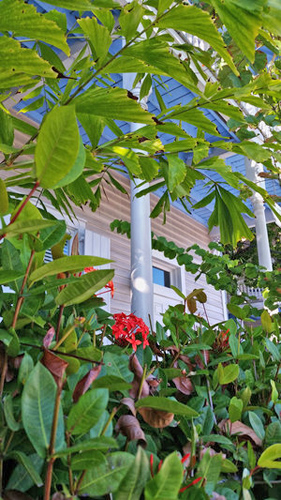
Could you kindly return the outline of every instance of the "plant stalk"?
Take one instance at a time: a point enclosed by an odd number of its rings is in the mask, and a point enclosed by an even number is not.
[[[53,466],[55,461],[55,457],[53,457],[55,450],[55,445],[57,429],[59,413],[60,404],[60,400],[63,384],[62,377],[58,384],[56,395],[54,410],[52,426],[51,432],[50,443],[48,452],[50,456],[46,473],[45,480],[44,500],[50,500],[51,488],[52,480]]]

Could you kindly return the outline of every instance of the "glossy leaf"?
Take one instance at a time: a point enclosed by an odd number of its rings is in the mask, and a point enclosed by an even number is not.
[[[102,460],[96,467],[87,471],[80,487],[79,494],[83,494],[86,493],[91,496],[101,496],[110,493],[114,493],[118,488],[121,482],[134,461],[134,456],[125,452],[116,452],[108,455],[106,460]]]
[[[86,154],[82,139],[80,136],[79,149],[78,154],[76,159],[71,169],[65,177],[58,182],[54,188],[56,189],[59,187],[63,187],[73,182],[82,174],[84,167],[86,158]]]
[[[150,408],[169,412],[173,413],[177,415],[183,415],[190,418],[197,417],[198,413],[191,408],[177,401],[162,397],[155,397],[149,396],[141,399],[135,404],[136,408]]]
[[[171,28],[179,31],[183,31],[192,35],[194,35],[208,42],[218,53],[225,61],[237,76],[238,72],[234,64],[230,55],[227,51],[223,40],[220,34],[215,27],[209,15],[202,10],[194,6],[179,5],[174,9],[169,12],[158,21],[157,26],[161,28]]]
[[[30,458],[24,453],[20,451],[16,450],[9,453],[9,458],[15,460],[21,464],[27,472],[31,478],[34,484],[35,484],[39,487],[43,485],[43,482],[41,478],[33,464]]]
[[[41,127],[38,137],[35,152],[35,170],[37,178],[42,188],[52,188],[70,172],[78,155],[80,142],[79,133],[74,106],[65,106],[58,108],[54,108],[47,116]]]
[[[53,70],[48,62],[40,58],[36,52],[22,47],[18,41],[9,37],[2,35],[0,38],[0,54],[2,71],[0,74],[0,89],[5,90],[5,89],[9,90],[11,87],[11,80],[14,86],[24,85],[32,83],[35,84],[39,79],[33,78],[35,77],[56,78],[57,74]]]
[[[57,260],[51,262],[35,270],[30,276],[30,281],[34,282],[42,279],[59,273],[68,272],[76,272],[81,271],[88,267],[103,265],[113,261],[99,257],[89,256],[69,256],[67,257],[63,257]]]
[[[136,456],[134,461],[120,485],[116,494],[116,500],[139,500],[145,485],[149,478],[149,465],[147,456],[143,449],[139,446]]]
[[[71,454],[85,451],[96,450],[106,451],[110,448],[118,448],[117,443],[114,439],[110,437],[100,436],[100,437],[88,439],[88,437],[85,441],[81,441],[77,444],[56,452],[54,456],[58,457],[62,457]]]
[[[2,0],[0,4],[0,32],[12,31],[15,36],[23,36],[34,39],[38,39],[55,46],[64,51],[68,56],[70,53],[69,46],[67,45],[65,36],[63,32],[56,23],[39,14],[39,13],[33,5],[27,4],[22,0]]]
[[[258,461],[258,465],[259,467],[268,468],[272,468],[281,469],[281,460],[280,462],[281,454],[281,444],[274,444],[265,450],[260,457]]]
[[[225,385],[230,383],[237,379],[237,378],[239,374],[239,365],[237,364],[230,364],[222,368],[222,370],[223,371],[219,372],[219,382],[221,385]]]
[[[46,368],[40,363],[39,361],[30,374],[23,390],[22,401],[22,420],[24,428],[33,446],[40,457],[45,458],[47,450],[50,444],[50,440],[57,386],[52,376]],[[61,449],[64,445],[64,426],[62,410],[60,408],[56,438],[55,449]]]
[[[56,298],[56,302],[59,306],[63,304],[66,306],[76,304],[83,302],[90,298],[99,290],[104,286],[113,278],[114,274],[114,270],[97,270],[84,275],[78,279],[77,283],[73,283],[69,284],[66,288],[61,291]]]
[[[87,113],[107,118],[147,124],[153,124],[152,115],[141,108],[141,107],[135,100],[128,97],[126,90],[118,88],[100,88],[93,88],[86,91],[80,96],[76,98],[73,102],[76,106],[77,113]]]
[[[178,497],[178,492],[180,488],[182,482],[183,476],[183,467],[181,462],[179,458],[176,453],[172,453],[165,459],[160,470],[157,475],[146,484],[145,491],[145,500],[176,500]]]
[[[78,402],[72,407],[68,417],[67,424],[67,429],[71,434],[75,435],[80,434],[84,434],[90,430],[90,428],[96,424],[105,409],[107,405],[108,399],[108,391],[105,389],[92,389],[87,392],[81,396]]]
[[[17,490],[22,492],[26,492],[33,486],[35,482],[32,478],[27,469],[31,470],[29,466],[27,467],[20,463],[19,463],[13,470],[6,487],[7,490]],[[28,456],[27,458],[31,464],[33,469],[32,475],[34,473],[40,476],[43,465],[43,459],[36,453]],[[36,482],[39,478],[35,476]],[[38,481],[39,485],[41,481]]]
[[[107,28],[98,23],[97,19],[94,17],[90,18],[89,17],[78,20],[79,24],[90,43],[91,48],[94,59],[98,68],[102,63],[106,57],[109,49],[112,42],[110,34]]]
[[[33,220],[20,220],[8,225],[0,231],[0,235],[5,235],[9,237],[13,237],[25,233],[33,233],[54,225],[56,224],[56,221],[50,220],[37,219]]]

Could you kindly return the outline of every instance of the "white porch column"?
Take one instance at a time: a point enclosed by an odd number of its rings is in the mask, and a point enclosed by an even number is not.
[[[150,194],[137,198],[136,193],[148,187],[150,184],[145,184],[139,179],[134,179],[131,183],[131,312],[142,319],[149,326],[150,322],[149,317],[153,325],[153,289],[152,266],[151,229],[150,214]],[[123,77],[123,87],[132,92],[139,99],[140,85],[133,89],[133,84],[136,74],[125,74]],[[131,123],[130,128],[132,133],[133,132],[143,127],[143,124]],[[146,101],[144,98],[141,103],[142,107],[146,108]]]
[[[254,192],[251,198],[255,220],[256,236],[257,246],[259,265],[264,266],[268,271],[272,271],[272,262],[269,242],[266,221],[264,203],[262,197],[258,192]],[[262,166],[254,161],[245,158],[246,175],[252,182],[261,184],[260,178],[258,177],[258,173],[262,171]]]

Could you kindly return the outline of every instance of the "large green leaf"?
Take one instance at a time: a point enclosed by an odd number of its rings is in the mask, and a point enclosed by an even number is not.
[[[12,146],[14,139],[14,135],[13,120],[10,114],[0,109],[0,143]]]
[[[178,500],[178,494],[183,478],[183,467],[179,458],[175,452],[166,457],[164,461],[160,470],[156,476],[148,482],[145,488],[145,500]]]
[[[83,302],[90,298],[99,290],[104,286],[113,278],[114,274],[114,270],[96,270],[98,271],[91,272],[84,275],[77,280],[77,283],[72,283],[62,290],[56,298],[56,302],[59,306],[63,304],[66,306],[76,304]]]
[[[60,258],[53,261],[37,269],[31,273],[30,278],[31,282],[37,281],[49,276],[64,272],[74,272],[81,271],[88,267],[103,265],[112,262],[111,260],[105,259],[101,257],[76,255],[77,256],[69,256]]]
[[[132,388],[130,383],[129,383],[125,380],[124,379],[114,375],[106,375],[104,376],[99,378],[93,381],[93,382],[91,386],[93,388],[106,388],[110,390],[108,391],[121,391]]]
[[[57,75],[48,62],[40,58],[36,52],[29,49],[23,48],[17,40],[16,40],[3,35],[0,38],[0,58],[1,62],[0,83],[0,89],[11,89],[11,87],[33,83],[35,85],[37,81],[34,77],[56,78]]]
[[[143,7],[137,0],[132,0],[134,1],[128,3],[121,12],[119,18],[119,22],[122,30],[122,34],[126,39],[128,41],[135,36],[137,31],[143,15],[145,11]]]
[[[78,113],[86,113],[113,119],[122,120],[132,122],[148,124],[153,124],[152,115],[146,111],[142,109],[140,105],[133,99],[129,98],[126,90],[119,88],[102,88],[96,87],[86,91],[80,96],[73,100],[73,104],[75,104]]]
[[[124,57],[130,57],[145,63],[147,67],[143,68],[145,72],[166,75],[180,82],[190,90],[199,94],[201,93],[180,60],[171,53],[166,41],[163,41],[157,37],[137,42],[124,49],[123,53]],[[143,70],[135,68],[132,59],[130,63],[135,71],[139,72]],[[128,61],[127,62],[127,71],[125,65],[123,68],[124,73],[129,70]],[[109,66],[104,69],[112,71],[112,67]],[[122,64],[123,56],[119,62]],[[115,65],[117,66],[118,60],[117,58]]]
[[[182,120],[199,128],[213,135],[219,135],[218,131],[215,124],[206,117],[203,112],[198,109],[188,109],[188,106],[182,106],[184,107],[177,106],[177,109],[168,115],[168,118],[178,119]]]
[[[108,399],[108,389],[92,389],[87,392],[81,396],[78,402],[74,405],[72,407],[67,420],[67,430],[72,434],[84,434],[90,430],[98,421],[105,409],[107,405]]]
[[[56,23],[46,18],[39,13],[33,5],[28,4],[22,0],[2,0],[0,3],[0,32],[12,31],[15,36],[26,37],[40,40],[55,46],[63,51],[68,55],[70,54],[70,50],[63,32]]]
[[[6,487],[7,490],[15,490],[25,492],[33,486],[35,482],[29,473],[30,469],[31,471],[29,464],[27,467],[19,463],[13,470]],[[33,468],[33,473],[40,475],[43,466],[44,460],[35,453],[27,457]]]
[[[262,19],[263,26],[268,29],[268,31],[275,34],[279,36],[281,36],[281,5],[279,0],[267,0],[267,6],[268,8],[263,12]]]
[[[237,378],[239,374],[239,365],[237,364],[230,364],[224,367],[223,368],[221,364],[220,365],[222,369],[219,373],[219,382],[221,385],[225,385],[230,383],[237,379]]]
[[[78,179],[78,177],[82,174],[84,167],[86,158],[86,154],[82,139],[80,136],[80,142],[78,154],[76,159],[71,169],[65,177],[58,182],[54,188],[54,189],[65,186],[73,182]]]
[[[78,155],[80,143],[80,138],[74,106],[65,106],[58,108],[54,108],[47,116],[43,123],[39,133],[35,153],[35,169],[37,178],[40,183],[41,187],[49,189],[53,187],[67,175],[71,170]]]
[[[183,160],[178,157],[179,156],[175,154],[171,154],[167,156],[168,162],[168,178],[167,183],[169,190],[169,191],[173,191],[177,185],[179,185],[184,179],[186,175],[186,166]]]
[[[268,468],[272,468],[281,469],[281,460],[280,462],[281,454],[281,444],[274,444],[265,450],[260,457],[258,461],[258,465],[259,467]]]
[[[216,10],[227,29],[240,49],[252,63],[254,62],[255,56],[255,40],[258,34],[259,29],[262,24],[262,7],[263,1],[249,0],[242,2],[235,0],[226,0],[222,2],[219,0],[211,0],[212,5]],[[248,9],[250,5],[253,9]]]
[[[65,221],[61,220],[62,221],[54,221],[54,225],[50,227],[40,230],[40,238],[37,238],[34,244],[35,251],[44,251],[52,247],[62,239],[66,231],[66,226]]]
[[[33,482],[35,484],[39,487],[44,485],[42,484],[44,484],[41,478],[33,464],[30,458],[24,453],[18,450],[14,450],[8,455],[10,459],[14,459],[22,465],[29,475]]]
[[[150,475],[148,458],[144,450],[139,446],[136,456],[134,461],[120,485],[115,495],[115,500],[139,500],[146,483],[148,480]]]
[[[163,397],[157,397],[149,396],[141,399],[135,404],[136,408],[144,408],[142,407],[157,409],[155,410],[160,410],[172,413],[179,415],[183,415],[190,418],[197,417],[199,416],[197,412],[193,409],[177,401],[173,400]]]
[[[114,492],[118,489],[119,485],[125,476],[128,470],[134,461],[134,456],[125,452],[117,452],[109,455],[106,460],[101,461],[100,465],[87,471],[80,487],[79,494],[87,493],[89,495],[94,497],[103,495]]]
[[[83,31],[90,43],[94,59],[96,63],[96,67],[98,68],[106,58],[109,49],[112,42],[110,34],[107,28],[98,23],[97,19],[95,17],[91,18],[87,18],[79,19],[78,22]]]
[[[172,9],[158,21],[156,25],[161,28],[171,28],[179,31],[183,31],[196,36],[208,42],[212,48],[214,48],[230,67],[235,74],[238,75],[238,71],[237,71],[230,55],[225,48],[225,44],[220,34],[217,30],[209,14],[194,6],[179,5],[177,8]]]
[[[112,0],[95,0],[94,2],[91,0],[46,0],[45,4],[46,3],[62,8],[77,11],[75,10],[82,11],[90,11],[94,8],[98,7],[111,8],[120,8],[120,5]]]
[[[71,454],[86,451],[94,451],[92,450],[106,451],[110,448],[118,448],[117,442],[113,438],[104,436],[99,437],[90,439],[87,438],[85,441],[81,441],[77,444],[65,449],[59,451],[54,454],[55,457],[60,457]]]
[[[54,407],[57,390],[57,386],[51,374],[39,361],[30,374],[23,389],[22,400],[22,422],[27,435],[33,446],[40,457],[45,458],[49,446],[54,412]],[[64,426],[62,410],[60,406],[56,436],[55,449],[58,450],[64,446]]]
[[[23,272],[8,270],[0,270],[0,285],[4,284],[8,284],[12,281],[16,280],[24,276],[25,273],[22,271]]]
[[[56,224],[56,220],[31,219],[33,220],[19,220],[11,224],[0,230],[0,235],[5,235],[9,237],[12,237],[26,233],[33,233],[52,226]]]

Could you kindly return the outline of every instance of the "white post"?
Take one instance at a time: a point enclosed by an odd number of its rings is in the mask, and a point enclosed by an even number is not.
[[[256,236],[257,246],[259,265],[265,267],[267,271],[272,271],[272,262],[269,242],[266,221],[264,203],[262,197],[258,192],[254,192],[251,198],[255,220]],[[246,171],[246,175],[252,182],[261,184],[261,181],[259,180],[258,173],[262,170],[262,166],[254,161],[247,159],[245,161]]]
[[[153,325],[153,289],[152,266],[151,226],[150,219],[150,195],[148,194],[137,199],[136,194],[150,185],[144,183],[139,179],[134,179],[131,183],[131,312],[142,319],[149,326],[150,322],[149,317]],[[123,86],[132,92],[135,96],[139,98],[140,86],[133,88],[131,87],[136,75],[129,74],[123,76]],[[136,123],[131,123],[131,133],[139,129],[144,125]],[[141,104],[144,109],[146,106],[146,101],[142,99]]]

